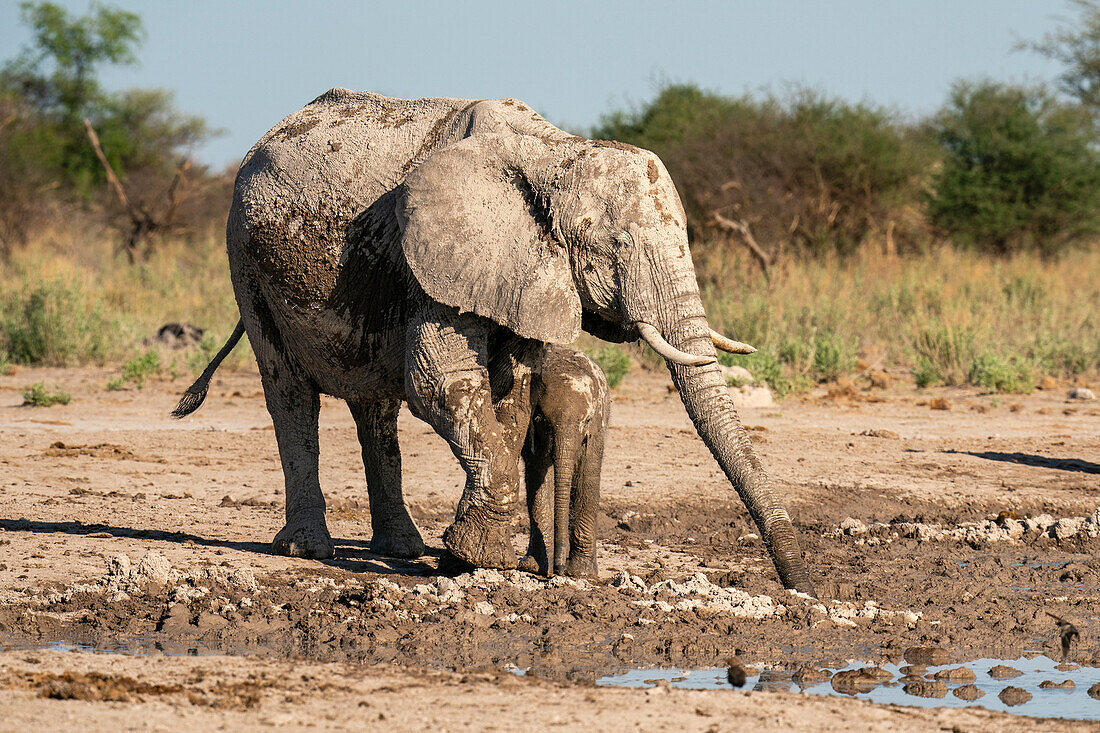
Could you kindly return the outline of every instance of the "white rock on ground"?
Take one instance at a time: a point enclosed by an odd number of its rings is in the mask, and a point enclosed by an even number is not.
[[[735,408],[745,408],[768,407],[774,405],[774,400],[771,392],[767,387],[761,386],[744,386],[739,388],[731,387],[728,388],[728,392],[732,396]]]
[[[754,384],[755,380],[752,374],[745,368],[737,365],[731,366],[720,365],[721,372],[728,383],[732,381],[744,385],[749,385]]]
[[[998,521],[986,520],[965,523],[955,526],[907,522],[888,524],[877,522],[867,525],[856,519],[849,517],[842,521],[836,529],[826,535],[834,538],[844,536],[859,537],[854,541],[867,544],[889,543],[900,537],[914,538],[920,541],[960,540],[970,542],[1016,542],[1021,540],[1027,532],[1035,532],[1041,536],[1064,540],[1079,536],[1091,538],[1100,537],[1100,508],[1090,516],[1055,518],[1047,513],[1019,520],[1008,518]]]

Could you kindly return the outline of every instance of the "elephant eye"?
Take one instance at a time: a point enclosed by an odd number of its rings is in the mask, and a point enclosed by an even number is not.
[[[624,231],[612,237],[610,242],[611,250],[617,252],[627,247],[631,246],[633,239],[628,232]]]

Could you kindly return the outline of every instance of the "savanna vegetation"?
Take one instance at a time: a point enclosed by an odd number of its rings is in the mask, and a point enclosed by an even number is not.
[[[749,357],[729,357],[784,395],[876,367],[906,367],[917,386],[971,384],[993,391],[1030,391],[1045,377],[1064,382],[1096,378],[1100,366],[1100,4],[1081,1],[1076,22],[1021,49],[1060,60],[1065,71],[1053,86],[1022,86],[986,80],[959,80],[938,113],[919,120],[871,103],[852,103],[812,89],[729,97],[684,84],[667,85],[645,104],[608,113],[590,133],[657,151],[676,181],[686,208],[697,270],[713,325],[761,350]],[[112,389],[137,388],[149,377],[196,373],[237,320],[221,236],[233,171],[212,171],[190,161],[190,148],[215,132],[201,119],[177,110],[166,90],[104,91],[96,80],[97,69],[135,61],[144,34],[138,16],[99,4],[79,18],[48,2],[23,3],[23,21],[32,32],[32,44],[0,70],[0,365],[117,364]],[[160,324],[185,321],[206,329],[203,342],[183,351],[159,351],[149,340]],[[592,342],[592,351],[614,383],[645,353]],[[229,363],[250,363],[248,349],[239,349]]]

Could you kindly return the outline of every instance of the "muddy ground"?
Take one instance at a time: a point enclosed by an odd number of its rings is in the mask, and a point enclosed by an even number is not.
[[[197,702],[206,691],[129,692],[123,701],[45,699],[64,674],[123,674],[139,681],[183,679],[196,664],[230,677],[264,669],[274,682],[247,707],[254,720],[291,721],[316,714],[294,670],[302,668],[339,691],[333,726],[359,719],[365,701],[373,718],[424,698],[417,685],[439,692],[432,716],[467,722],[457,691],[492,704],[514,686],[536,708],[568,725],[618,700],[640,718],[614,718],[624,727],[657,723],[656,713],[669,725],[721,729],[745,714],[773,726],[849,721],[853,726],[998,728],[1018,719],[971,710],[927,712],[784,694],[608,690],[590,684],[606,674],[642,667],[716,668],[732,655],[757,668],[839,667],[848,661],[899,662],[915,647],[941,647],[951,663],[1039,651],[1061,659],[1061,640],[1049,612],[1073,621],[1080,633],[1067,660],[1100,666],[1100,403],[1068,400],[1066,385],[1025,396],[983,395],[974,390],[873,387],[861,381],[741,412],[759,453],[796,520],[820,601],[784,592],[742,506],[693,430],[666,375],[634,370],[616,391],[604,470],[599,581],[545,580],[518,573],[471,572],[446,561],[440,538],[459,497],[462,475],[448,449],[428,426],[403,413],[401,431],[406,499],[430,549],[419,561],[396,561],[371,554],[369,509],[353,421],[340,401],[323,401],[321,475],[338,556],[331,563],[273,557],[267,545],[282,524],[282,474],[258,379],[249,371],[221,375],[202,411],[180,423],[167,416],[186,380],[150,382],[142,390],[108,391],[109,371],[26,369],[0,379],[0,645],[0,694],[31,720],[63,704],[89,706],[105,728],[121,708],[150,705],[210,723],[230,721],[242,705]],[[71,392],[72,404],[47,408],[22,407],[22,387],[39,380]],[[27,652],[48,641],[84,642],[99,648],[152,652],[151,656]],[[714,707],[713,715],[695,714],[697,698]],[[530,670],[523,682],[504,669]],[[525,543],[517,520],[517,549]]]

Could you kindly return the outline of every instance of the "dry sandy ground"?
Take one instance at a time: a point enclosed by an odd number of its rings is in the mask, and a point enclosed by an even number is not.
[[[714,667],[736,652],[748,664],[776,670],[900,660],[915,647],[940,647],[952,662],[1033,651],[1061,654],[1051,612],[1072,620],[1081,632],[1068,657],[1079,664],[1100,665],[1100,518],[1088,520],[1100,506],[1100,402],[1068,402],[1065,388],[998,398],[971,390],[837,389],[741,413],[799,528],[822,604],[783,592],[739,501],[696,436],[665,375],[634,371],[616,391],[604,473],[599,583],[545,583],[529,576],[467,573],[444,562],[440,538],[459,494],[462,476],[448,449],[427,426],[403,414],[401,428],[406,498],[431,550],[417,562],[397,562],[371,554],[369,512],[354,426],[341,402],[322,403],[322,473],[338,555],[328,564],[270,556],[266,546],[282,524],[281,471],[258,380],[249,372],[223,374],[202,411],[181,423],[166,417],[186,381],[149,383],[143,390],[106,391],[110,371],[35,369],[0,378],[0,644],[19,646],[53,640],[83,640],[102,647],[169,652],[144,656],[11,650],[0,653],[1,729],[68,720],[99,728],[260,724],[450,728],[549,724],[570,727],[730,729],[748,722],[762,727],[1002,729],[1036,722],[973,709],[933,712],[782,693],[609,690],[589,685],[602,674],[646,666]],[[72,392],[72,404],[45,409],[21,407],[21,387],[39,380]],[[171,656],[192,649],[257,657]],[[537,680],[498,672],[508,665],[530,670]],[[950,402],[950,409],[931,409],[934,398]]]

